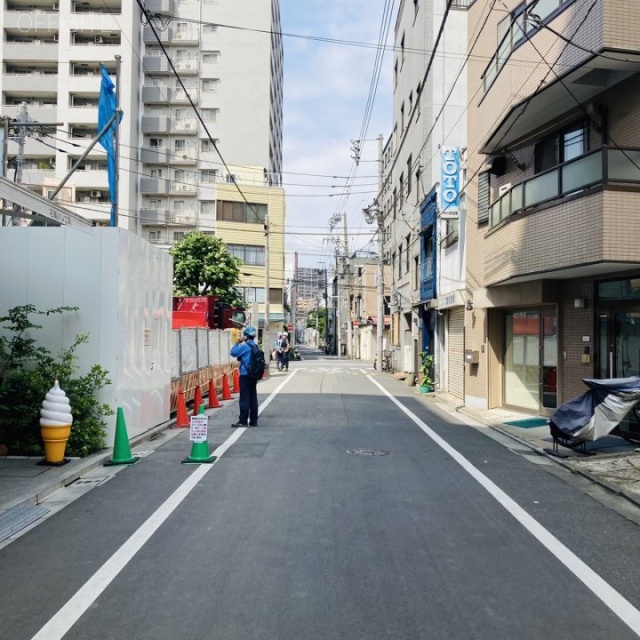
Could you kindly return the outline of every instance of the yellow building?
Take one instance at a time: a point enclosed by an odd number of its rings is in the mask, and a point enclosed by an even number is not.
[[[266,264],[268,259],[269,317],[268,332],[271,342],[285,321],[284,306],[284,269],[285,193],[283,188],[268,186],[261,167],[230,167],[233,179],[224,183],[217,183],[215,190],[215,220],[213,224],[216,236],[226,243],[230,253],[242,260],[241,277],[238,287],[243,293],[247,310],[251,313],[257,304],[259,318],[250,317],[250,322],[259,329],[262,341],[265,324],[265,293],[267,282]]]

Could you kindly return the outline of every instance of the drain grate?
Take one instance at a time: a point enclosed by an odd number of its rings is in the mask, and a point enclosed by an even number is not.
[[[49,513],[49,509],[38,505],[22,504],[11,508],[0,514],[0,542],[5,540],[45,515]]]
[[[346,453],[350,455],[354,455],[366,457],[383,456],[390,455],[391,452],[383,450],[375,450],[359,448],[357,449],[352,449],[346,450]]]
[[[71,484],[70,487],[85,486],[98,486],[110,479],[110,476],[105,476],[103,477],[92,477],[80,478]]]

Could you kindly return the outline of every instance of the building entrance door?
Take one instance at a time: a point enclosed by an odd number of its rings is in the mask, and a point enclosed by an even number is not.
[[[598,340],[596,358],[596,377],[601,378],[613,378],[635,376],[640,375],[640,310],[612,310],[612,311],[598,313]]]
[[[504,397],[504,405],[549,416],[557,406],[557,315],[555,307],[546,309],[507,312],[505,320]]]

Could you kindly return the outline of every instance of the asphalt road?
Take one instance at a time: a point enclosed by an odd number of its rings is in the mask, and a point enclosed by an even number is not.
[[[453,640],[626,639],[640,636],[640,560],[636,551],[640,539],[638,526],[596,500],[546,464],[538,464],[523,450],[505,447],[487,434],[424,402],[407,385],[352,363],[319,356],[291,364],[291,371],[260,385],[259,390],[277,390],[262,409],[259,429],[234,430],[212,418],[208,443],[221,454],[214,465],[182,465],[189,444],[186,430],[134,466],[127,467],[0,551],[0,638],[50,640],[191,640],[406,639]]]

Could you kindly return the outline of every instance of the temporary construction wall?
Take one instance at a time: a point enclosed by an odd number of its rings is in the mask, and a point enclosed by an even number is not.
[[[114,408],[123,407],[129,437],[142,433],[170,418],[171,359],[172,259],[168,253],[123,229],[117,228],[90,228],[87,233],[66,227],[0,227],[0,315],[18,305],[32,304],[40,311],[62,306],[78,307],[78,311],[39,317],[34,321],[44,327],[34,334],[38,342],[55,353],[61,348],[70,346],[78,334],[89,333],[89,342],[77,349],[79,373],[86,373],[91,366],[99,364],[108,371],[112,383],[102,390],[99,399]],[[108,445],[113,441],[116,420],[114,415],[108,419]]]

